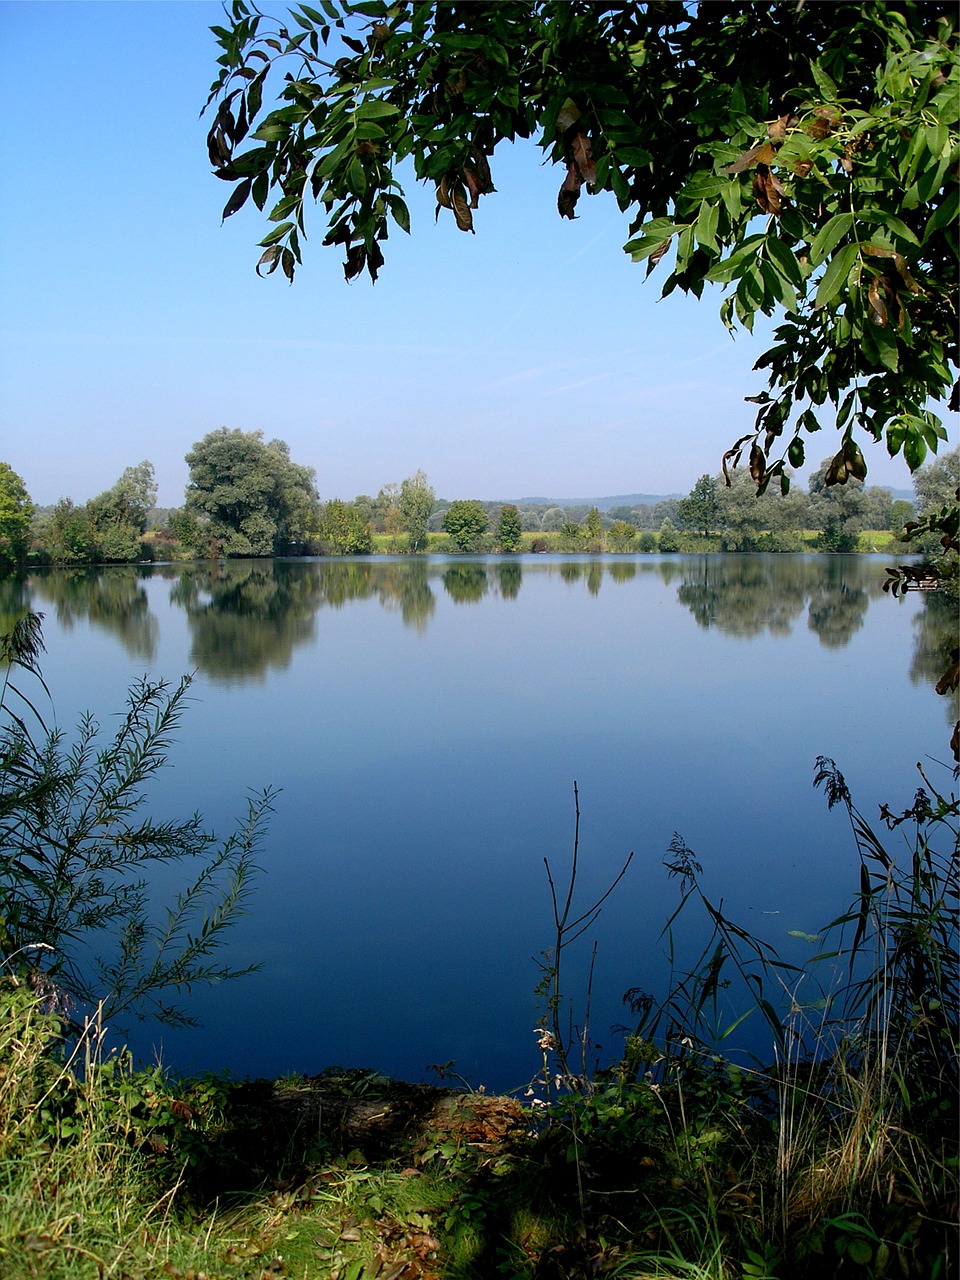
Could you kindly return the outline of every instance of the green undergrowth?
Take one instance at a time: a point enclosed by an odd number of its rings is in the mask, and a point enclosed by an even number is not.
[[[111,1004],[70,999],[68,943],[124,917],[125,963],[100,966],[141,996],[185,987],[209,974],[206,957],[238,897],[229,893],[211,919],[208,897],[189,889],[168,917],[176,923],[199,895],[199,933],[177,927],[166,966],[147,962],[148,919],[139,881],[92,884],[90,871],[138,871],[130,850],[176,836],[180,828],[117,824],[139,804],[139,787],[161,759],[173,702],[160,686],[143,689],[112,745],[95,756],[96,778],[119,771],[123,785],[89,787],[105,817],[50,835],[54,800],[73,815],[84,756],[65,780],[56,750],[40,754],[23,720],[14,715],[0,771],[5,867],[0,950],[0,1280],[593,1280],[597,1277],[678,1280],[948,1280],[955,1275],[958,1207],[958,1008],[958,802],[923,770],[909,807],[865,818],[833,760],[818,758],[814,783],[849,827],[860,870],[849,906],[808,940],[818,951],[804,967],[789,963],[703,895],[700,862],[676,833],[664,863],[680,887],[680,903],[662,931],[674,975],[659,996],[634,987],[624,996],[632,1017],[619,1059],[602,1072],[588,1071],[588,1017],[575,1019],[565,988],[566,957],[630,867],[630,855],[607,890],[584,910],[578,902],[579,797],[567,880],[545,859],[553,912],[552,945],[541,954],[540,1071],[522,1099],[390,1081],[370,1071],[330,1069],[315,1077],[248,1081],[218,1075],[179,1080],[103,1048]],[[737,1060],[724,1048],[751,1014],[769,1037],[768,1062]],[[674,948],[673,924],[694,911],[706,929],[686,958]]]
[[[945,1277],[956,1214],[956,1103],[949,1095],[927,1100],[929,1124],[905,1128],[899,1101],[883,1098],[875,1071],[853,1060],[766,1072],[739,1069],[719,1055],[659,1062],[653,1046],[631,1040],[624,1060],[584,1091],[556,1096],[550,1106],[387,1080],[371,1072],[332,1070],[312,1079],[241,1081],[218,1075],[174,1082],[155,1067],[135,1071],[124,1054],[100,1057],[95,1026],[67,1053],[58,1026],[26,984],[7,978],[0,989],[0,1274],[6,1280],[168,1276],[185,1280],[268,1280],[279,1276],[344,1280],[492,1280],[496,1277],[567,1280],[599,1276],[759,1280],[763,1277]]]

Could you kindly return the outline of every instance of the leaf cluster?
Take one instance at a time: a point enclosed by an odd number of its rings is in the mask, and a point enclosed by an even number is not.
[[[932,4],[706,4],[428,3],[409,6],[378,0],[324,0],[319,10],[299,4],[279,23],[234,0],[230,26],[213,28],[222,52],[207,106],[217,103],[208,141],[214,171],[234,187],[223,214],[231,217],[250,197],[274,225],[262,240],[258,270],[293,276],[302,256],[307,204],[317,200],[327,216],[324,243],[342,247],[348,281],[365,270],[376,280],[391,224],[409,232],[411,220],[397,173],[404,164],[436,190],[437,210],[471,233],[481,197],[493,192],[493,155],[501,142],[532,137],[564,174],[558,198],[559,215],[572,218],[582,192],[610,192],[631,221],[626,251],[650,273],[662,263],[664,295],[679,289],[700,297],[711,283],[726,291],[720,314],[727,327],[752,329],[757,314],[784,316],[773,345],[758,361],[770,388],[759,396],[756,427],[731,448],[724,463],[736,464],[747,450],[751,475],[761,490],[804,462],[804,439],[835,415],[842,435],[828,483],[863,477],[867,469],[853,430],[881,441],[915,470],[946,435],[928,402],[944,399],[957,369],[958,63],[954,20]],[[264,95],[269,76],[284,66],[276,106]]]

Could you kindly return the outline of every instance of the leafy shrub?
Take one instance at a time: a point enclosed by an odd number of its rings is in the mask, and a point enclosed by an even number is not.
[[[200,813],[184,821],[160,821],[144,815],[147,783],[163,767],[188,694],[189,676],[172,689],[163,681],[139,680],[129,691],[126,714],[112,738],[104,745],[98,721],[89,713],[82,718],[72,745],[59,730],[48,731],[33,702],[10,678],[17,668],[46,692],[38,666],[42,645],[39,615],[27,615],[0,644],[6,669],[0,708],[5,720],[0,729],[0,944],[8,971],[24,973],[49,1010],[65,1015],[79,1004],[99,1007],[99,1017],[109,1019],[125,1011],[187,1026],[194,1021],[179,1000],[197,982],[225,980],[248,972],[217,963],[214,956],[229,925],[243,912],[251,892],[257,852],[273,797],[269,790],[249,799],[246,820],[224,841],[205,829]],[[150,902],[149,873],[157,865],[172,862],[189,864],[191,877],[164,913],[158,913]]]

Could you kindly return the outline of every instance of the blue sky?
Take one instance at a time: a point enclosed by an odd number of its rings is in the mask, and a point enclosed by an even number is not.
[[[203,434],[224,425],[286,439],[294,461],[315,467],[321,496],[349,498],[425,469],[439,496],[495,498],[687,492],[701,473],[718,471],[723,450],[752,424],[753,408],[742,397],[763,388],[750,366],[763,349],[761,336],[729,339],[716,316],[719,298],[657,300],[659,286],[621,253],[628,225],[609,195],[581,199],[575,223],[555,213],[560,172],[543,166],[535,148],[499,151],[491,166],[498,193],[481,201],[474,237],[457,232],[448,214],[435,223],[433,193],[409,191],[414,234],[392,234],[379,282],[344,283],[339,251],[322,248],[323,218],[309,223],[305,262],[294,284],[254,274],[263,222],[252,205],[221,226],[219,215],[230,188],[210,174],[200,111],[213,77],[217,49],[208,26],[223,20],[220,5],[201,0],[94,3],[8,3],[0,3],[0,106],[6,126],[0,374],[1,456],[22,476],[35,502],[84,501],[111,485],[125,467],[149,459],[155,466],[161,504],[180,504],[188,475],[184,455]],[[878,447],[866,450],[871,482],[910,488],[907,466]]]

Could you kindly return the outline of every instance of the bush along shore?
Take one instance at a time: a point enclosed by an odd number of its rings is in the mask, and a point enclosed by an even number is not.
[[[682,911],[701,909],[709,931],[703,950],[663,998],[629,992],[635,1022],[619,1062],[591,1076],[580,1053],[587,1036],[563,1042],[562,955],[595,910],[575,906],[576,850],[568,891],[556,893],[555,944],[545,952],[539,1074],[521,1099],[386,1080],[370,1071],[331,1069],[311,1078],[243,1082],[224,1077],[169,1080],[159,1068],[136,1069],[127,1053],[103,1054],[103,1024],[96,1016],[73,1026],[29,955],[9,956],[0,988],[0,1275],[7,1277],[337,1277],[638,1277],[948,1276],[957,1232],[957,804],[923,779],[907,810],[884,810],[881,834],[859,813],[835,764],[821,760],[816,780],[850,829],[860,855],[861,881],[849,909],[823,929],[819,961],[803,976],[702,897],[696,855],[676,836],[665,863],[680,885]],[[773,1065],[744,1067],[717,1047],[728,1029],[716,1027],[719,995],[733,983],[768,1024]],[[829,991],[810,997],[820,966],[830,973]]]
[[[918,528],[930,516],[953,503],[960,476],[960,451],[954,449],[915,471],[913,500],[850,476],[839,483],[827,459],[811,477],[806,494],[798,486],[768,489],[746,470],[734,469],[721,476],[702,475],[686,497],[643,495],[589,501],[529,499],[511,502],[437,498],[424,472],[382,487],[376,497],[320,500],[312,469],[292,463],[284,441],[263,442],[261,433],[222,429],[206,435],[186,457],[191,477],[182,508],[158,508],[153,466],[147,461],[126,469],[111,488],[80,506],[65,497],[52,507],[35,508],[19,475],[0,462],[0,574],[28,566],[326,555],[500,553],[620,554],[764,551],[876,552],[938,554],[936,532]]]
[[[95,720],[85,719],[71,748],[43,722],[40,622],[30,614],[3,640],[3,728],[0,753],[0,1277],[11,1280],[178,1277],[182,1280],[266,1280],[279,1276],[349,1280],[485,1280],[499,1276],[551,1280],[604,1276],[776,1280],[832,1275],[933,1280],[953,1274],[958,1195],[958,799],[923,770],[906,805],[883,805],[872,823],[857,806],[836,763],[818,759],[814,779],[858,850],[859,876],[847,908],[809,939],[817,953],[803,969],[788,963],[703,895],[698,857],[677,833],[664,859],[680,900],[662,935],[676,974],[665,992],[628,991],[631,1022],[618,1060],[600,1070],[590,1064],[589,999],[576,1011],[565,988],[566,959],[630,864],[592,904],[578,901],[579,799],[568,868],[546,867],[553,922],[542,960],[535,1077],[520,1097],[492,1097],[464,1086],[449,1063],[437,1065],[438,1087],[388,1080],[371,1071],[333,1068],[312,1077],[250,1082],[217,1075],[178,1080],[104,1046],[110,1020],[134,1010],[189,1024],[189,990],[196,982],[243,976],[216,962],[217,945],[251,892],[270,794],[256,798],[234,834],[220,842],[196,819],[177,825],[143,818],[144,788],[166,757],[187,686],[138,685],[114,737],[103,745]],[[164,912],[149,903],[147,870],[157,860],[174,860],[190,869],[183,890]],[[748,1014],[765,1028],[770,1053],[749,1062],[729,1048]],[[692,911],[702,920],[702,950],[683,958],[673,945],[674,922]]]

